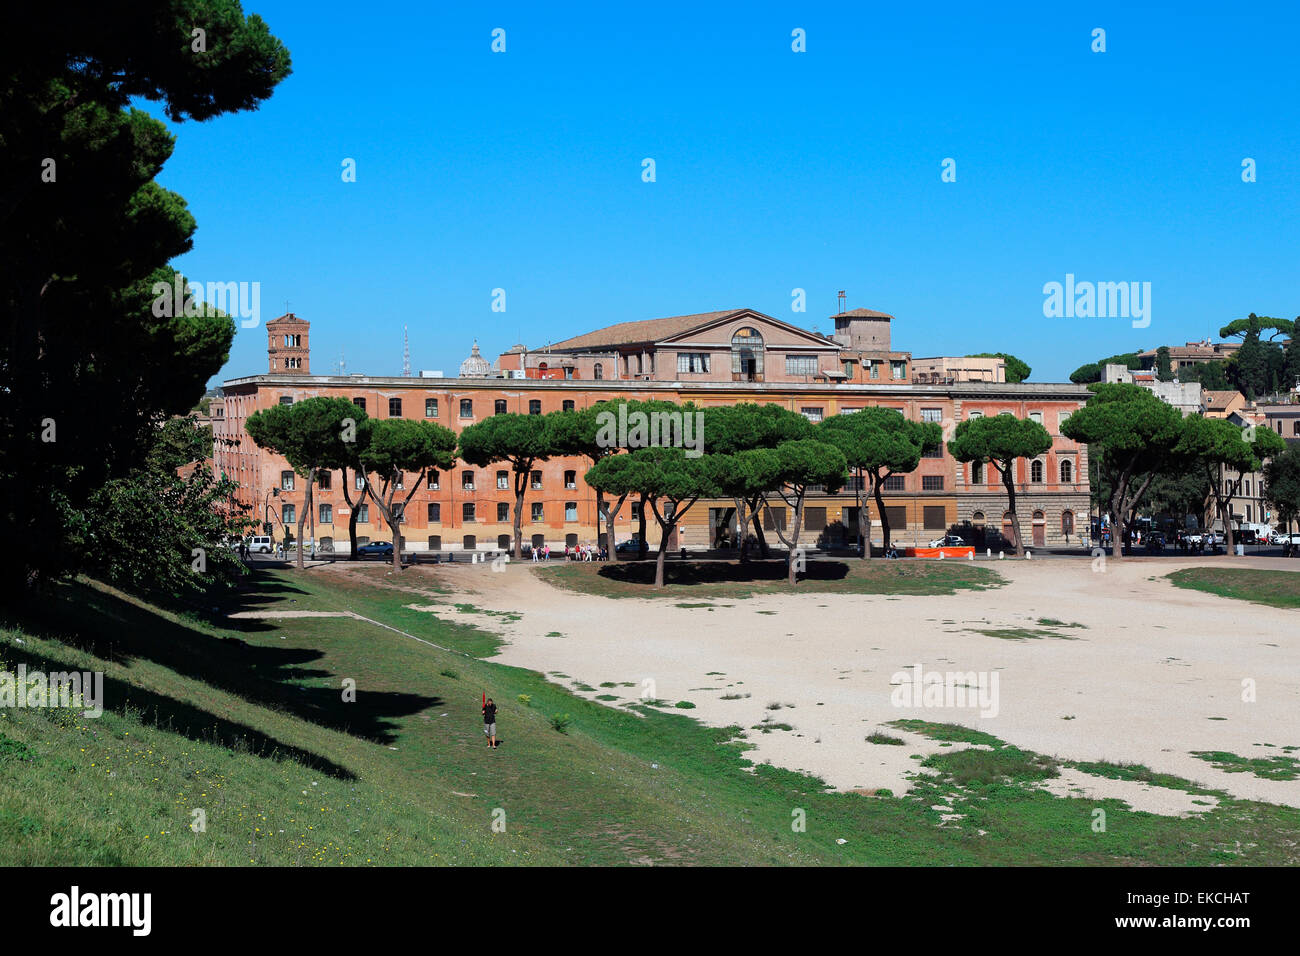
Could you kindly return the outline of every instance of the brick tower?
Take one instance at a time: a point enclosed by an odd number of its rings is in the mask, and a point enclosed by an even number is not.
[[[309,322],[296,317],[293,313],[288,313],[267,323],[269,370],[270,374],[310,374],[309,359]]]

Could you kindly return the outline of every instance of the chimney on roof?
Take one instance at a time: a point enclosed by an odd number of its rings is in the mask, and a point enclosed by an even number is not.
[[[838,306],[838,312],[841,314],[846,311],[846,293],[843,289],[837,292]]]

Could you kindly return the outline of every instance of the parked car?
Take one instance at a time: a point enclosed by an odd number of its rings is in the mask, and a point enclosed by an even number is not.
[[[615,548],[616,554],[631,554],[635,553],[645,557],[649,552],[649,548],[647,544],[634,537],[618,543]]]
[[[268,554],[275,549],[275,545],[272,536],[251,536],[248,540],[249,551],[259,553]]]
[[[357,550],[358,555],[364,556],[369,555],[381,555],[391,557],[394,550],[392,544],[387,542],[371,542],[364,545],[359,546]]]
[[[933,548],[966,547],[966,542],[961,536],[949,534],[941,538],[930,541],[929,546]]]

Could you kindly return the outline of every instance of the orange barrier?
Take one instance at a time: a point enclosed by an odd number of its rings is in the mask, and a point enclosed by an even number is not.
[[[928,547],[906,548],[904,552],[905,556],[923,558],[938,558],[942,557],[950,559],[955,558],[965,559],[974,555],[974,548],[969,546],[958,547],[932,548]]]

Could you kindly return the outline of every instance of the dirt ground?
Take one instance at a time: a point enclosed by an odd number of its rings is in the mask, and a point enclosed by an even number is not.
[[[813,593],[704,601],[669,589],[665,598],[616,600],[555,589],[527,565],[509,565],[503,573],[468,568],[439,578],[466,587],[465,600],[480,608],[522,613],[514,623],[440,610],[438,614],[493,628],[509,640],[498,660],[552,674],[565,685],[588,684],[582,696],[614,695],[613,707],[644,696],[696,705],[682,712],[713,726],[745,726],[755,760],[815,774],[839,790],[884,788],[904,793],[918,754],[935,753],[938,743],[885,725],[892,720],[915,718],[974,727],[1024,749],[1068,759],[1136,763],[1248,798],[1300,807],[1300,780],[1280,781],[1221,771],[1192,753],[1221,750],[1246,758],[1299,756],[1300,726],[1300,614],[1176,588],[1162,577],[1187,559],[1111,562],[1100,573],[1086,560],[999,561],[996,568],[1010,583],[999,589],[946,596],[822,595]],[[1066,774],[1052,788],[1127,799],[1137,808],[1166,813],[1190,812],[1186,793]],[[973,679],[998,695],[982,708],[949,698],[931,706],[899,705],[899,683],[913,678],[917,666],[967,685]],[[1289,567],[1282,562],[1206,558],[1196,565]],[[905,741],[904,747],[870,743],[866,737],[877,730]],[[794,729],[751,730],[765,720]],[[706,603],[711,607],[676,607],[677,602]],[[1041,625],[1042,618],[1079,626]]]

